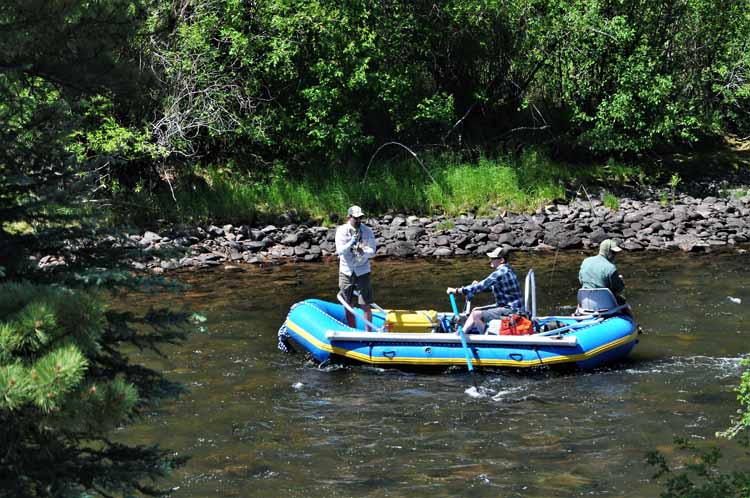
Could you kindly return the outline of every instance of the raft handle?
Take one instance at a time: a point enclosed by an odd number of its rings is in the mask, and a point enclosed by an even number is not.
[[[519,353],[512,353],[508,356],[512,359],[516,361],[520,361],[523,359],[523,355]]]
[[[390,350],[392,351],[383,351],[383,356],[384,356],[390,359],[394,358],[396,355],[396,351]]]

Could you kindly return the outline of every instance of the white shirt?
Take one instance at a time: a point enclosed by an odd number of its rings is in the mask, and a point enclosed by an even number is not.
[[[339,272],[348,276],[354,274],[358,276],[371,272],[369,259],[374,257],[376,249],[376,242],[372,229],[361,223],[358,231],[348,222],[337,228],[335,238],[336,248],[336,252],[340,260]],[[354,236],[359,232],[359,237]]]

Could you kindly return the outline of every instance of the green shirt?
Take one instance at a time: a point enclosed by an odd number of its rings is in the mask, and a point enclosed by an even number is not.
[[[588,289],[595,288],[608,288],[617,296],[624,288],[624,284],[618,273],[615,265],[603,256],[599,255],[587,258],[582,262],[579,273],[579,278],[582,288]]]

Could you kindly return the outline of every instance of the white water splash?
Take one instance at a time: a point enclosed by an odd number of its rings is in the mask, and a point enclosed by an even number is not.
[[[301,382],[298,382],[294,384],[293,383],[292,388],[298,390],[303,388],[304,386],[305,385]]]
[[[504,401],[508,400],[508,396],[527,390],[524,386],[518,386],[507,389],[504,389],[499,391],[492,397],[493,401]]]
[[[735,304],[741,304],[742,301],[741,298],[731,297],[733,296],[727,296],[727,299],[731,302]]]
[[[464,391],[468,395],[473,398],[482,398],[490,396],[495,392],[494,390],[481,386],[477,389],[475,386],[471,386]]]
[[[708,373],[712,371],[716,379],[721,379],[735,377],[741,373],[742,361],[748,357],[745,355],[738,357],[713,357],[697,355],[697,356],[680,357],[676,356],[666,358],[652,362],[645,362],[637,367],[624,370],[625,373],[638,375],[643,374],[659,374],[664,373],[675,374],[688,373],[698,371],[702,371]]]

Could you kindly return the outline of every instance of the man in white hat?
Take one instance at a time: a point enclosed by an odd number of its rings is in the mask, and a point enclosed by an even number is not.
[[[457,288],[447,288],[447,294],[463,294],[470,300],[476,293],[491,289],[495,298],[495,306],[487,309],[476,309],[472,311],[464,325],[464,330],[468,332],[474,327],[482,334],[488,321],[501,318],[519,311],[523,308],[520,286],[517,276],[508,262],[510,250],[504,247],[499,247],[486,254],[490,259],[490,265],[493,269],[492,273],[482,281],[475,281],[469,285]]]
[[[371,305],[374,301],[372,284],[370,277],[370,258],[374,257],[376,250],[376,243],[374,234],[371,228],[361,222],[364,214],[360,206],[354,205],[347,210],[347,222],[337,228],[335,238],[336,252],[339,257],[339,283],[340,293],[351,306],[355,289],[359,292],[358,305],[364,312],[364,318],[368,321],[372,321]],[[349,327],[355,328],[356,324],[355,316],[347,310],[346,315]],[[367,324],[365,329],[369,331]]]
[[[622,250],[616,241],[611,239],[606,239],[600,243],[598,255],[589,257],[582,262],[579,272],[579,281],[583,289],[606,288],[610,289],[620,304],[624,304],[625,300],[620,294],[624,289],[625,285],[614,263],[616,254]]]

